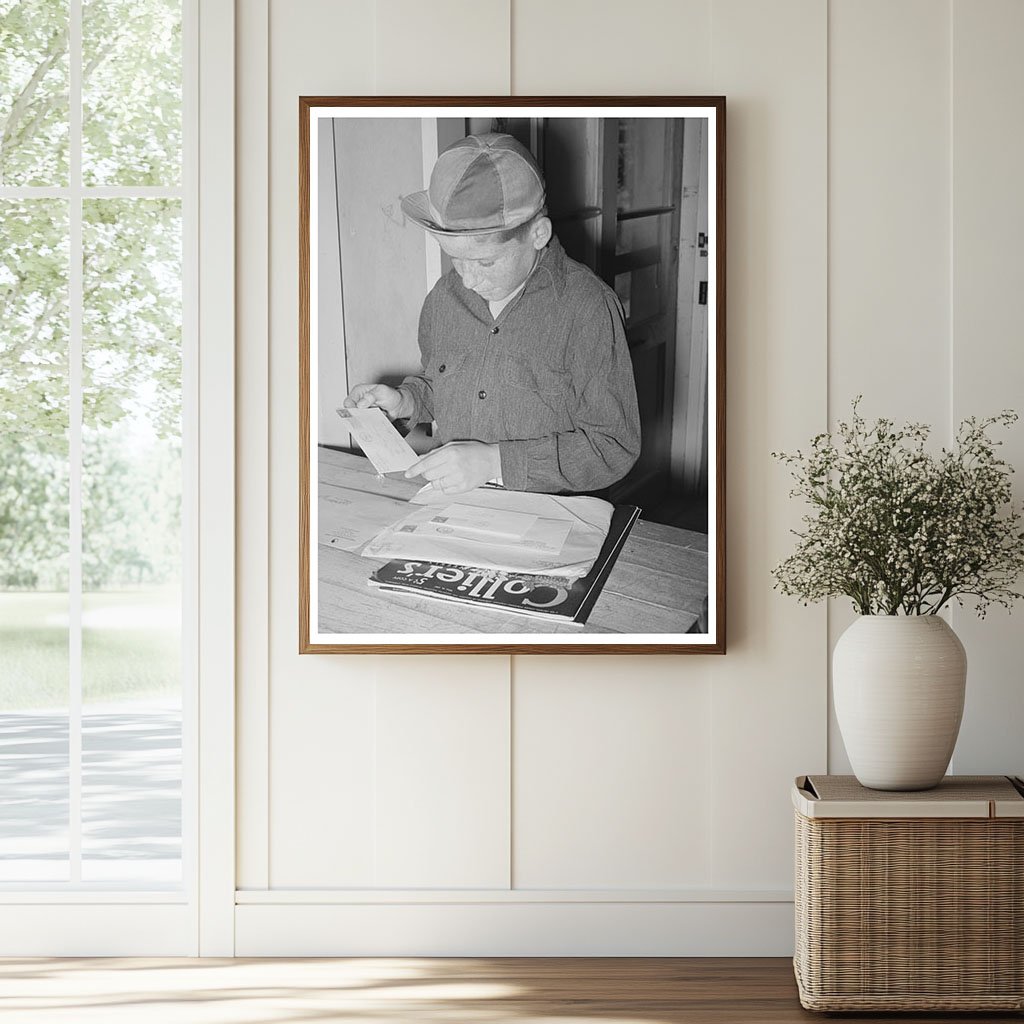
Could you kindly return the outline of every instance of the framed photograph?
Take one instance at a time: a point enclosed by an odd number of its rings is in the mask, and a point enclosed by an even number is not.
[[[725,100],[721,97],[302,97],[299,102],[300,266],[300,653],[725,653]]]

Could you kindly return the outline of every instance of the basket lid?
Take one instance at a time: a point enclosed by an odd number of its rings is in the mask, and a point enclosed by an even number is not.
[[[861,786],[854,776],[834,775],[798,776],[792,791],[793,804],[806,818],[1024,818],[1024,781],[1006,776],[948,776],[934,789],[913,792],[873,790]]]

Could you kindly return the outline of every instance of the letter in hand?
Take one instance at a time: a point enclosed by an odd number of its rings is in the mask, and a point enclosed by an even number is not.
[[[405,407],[409,404],[406,394],[385,384],[363,384],[355,385],[342,404],[347,408],[364,408],[377,407],[383,410],[391,420],[411,415],[412,410]]]
[[[435,489],[446,494],[459,494],[470,490],[499,476],[501,470],[500,451],[499,445],[475,441],[457,441],[449,443],[422,456],[405,471],[406,479],[421,475]]]

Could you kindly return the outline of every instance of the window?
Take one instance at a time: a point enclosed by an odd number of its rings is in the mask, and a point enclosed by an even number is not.
[[[0,885],[13,887],[181,889],[185,797],[183,731],[188,734],[192,628],[182,609],[194,578],[188,514],[192,484],[192,426],[181,415],[191,349],[183,328],[185,264],[193,243],[183,158],[183,13],[181,0],[0,0],[0,701]]]

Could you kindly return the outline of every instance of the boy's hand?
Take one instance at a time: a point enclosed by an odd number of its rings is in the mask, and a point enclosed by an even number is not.
[[[455,441],[447,444],[421,457],[405,471],[405,477],[423,476],[433,488],[446,494],[456,494],[468,491],[499,476],[501,469],[499,445],[473,441]]]
[[[392,420],[412,416],[413,411],[411,398],[404,392],[383,384],[357,384],[351,391],[342,404],[347,408],[357,408],[380,407]]]

